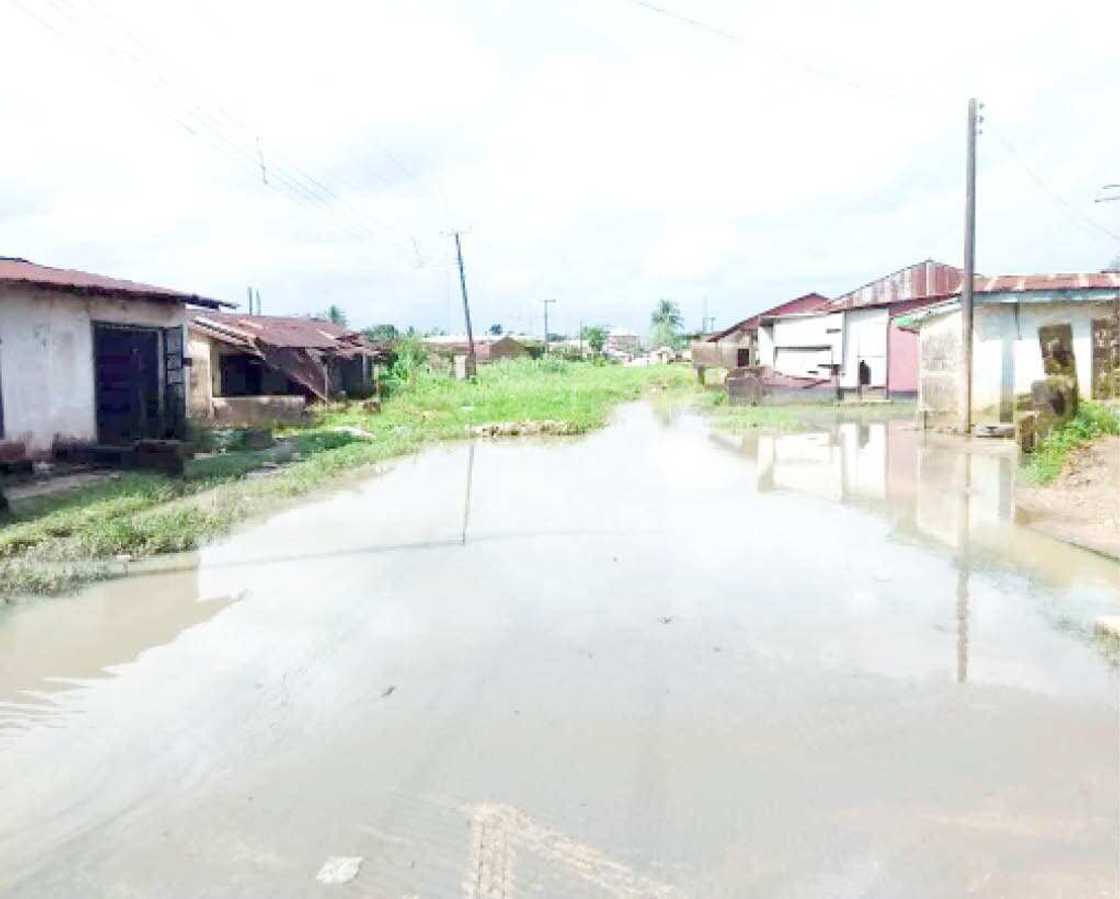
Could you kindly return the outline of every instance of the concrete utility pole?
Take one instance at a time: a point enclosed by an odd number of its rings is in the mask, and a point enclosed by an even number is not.
[[[962,381],[960,419],[960,429],[965,436],[971,433],[972,419],[973,341],[973,309],[975,230],[976,156],[976,144],[978,109],[977,99],[971,98],[968,105],[964,261],[964,273],[961,294],[962,353]]]
[[[556,302],[556,299],[546,299],[542,301],[544,308],[544,351],[546,355],[549,351],[549,339],[548,316],[548,305]]]
[[[460,231],[453,232],[456,248],[466,328],[468,340],[467,377],[472,379],[476,374],[476,357],[465,276],[460,236]]]
[[[1119,289],[1113,303],[1113,313],[1112,334],[1110,358],[1111,365],[1105,387],[1107,397],[1114,399],[1120,398],[1120,291]],[[1102,186],[1102,195],[1094,200],[1097,203],[1120,201],[1120,184],[1107,184]],[[1120,275],[1120,253],[1116,258],[1116,264],[1109,268]]]

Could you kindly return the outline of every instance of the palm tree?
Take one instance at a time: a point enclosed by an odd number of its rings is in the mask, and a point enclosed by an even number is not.
[[[680,328],[683,322],[683,318],[678,304],[667,299],[660,299],[657,304],[651,316],[651,325],[673,331]]]
[[[334,304],[332,304],[320,314],[321,318],[326,320],[341,327],[346,327],[348,323],[347,316],[342,308]]]

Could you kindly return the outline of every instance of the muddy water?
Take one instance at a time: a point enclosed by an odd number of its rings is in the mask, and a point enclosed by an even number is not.
[[[1115,896],[1118,879],[1118,676],[1089,634],[1093,616],[1120,607],[1120,567],[1013,524],[1014,461],[1003,451],[928,440],[901,423],[842,424],[808,435],[726,438],[687,416],[667,420],[635,405],[609,429],[579,441],[482,443],[437,449],[247,529],[170,571],[99,585],[76,596],[0,612],[0,895],[26,897],[223,896],[504,897],[992,897]],[[344,886],[315,880],[326,860],[361,856],[357,878]]]

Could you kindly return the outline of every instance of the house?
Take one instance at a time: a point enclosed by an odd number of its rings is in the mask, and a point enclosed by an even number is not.
[[[389,359],[386,346],[372,342],[359,333],[330,322],[312,318],[197,312],[190,316],[188,348],[190,359],[190,413],[193,418],[228,425],[249,425],[262,422],[299,420],[307,403],[341,396],[367,397],[376,392],[376,367]]]
[[[820,379],[835,378],[839,391],[895,397],[917,394],[917,341],[914,334],[899,328],[897,320],[901,315],[934,302],[959,289],[962,273],[957,268],[927,259],[877,279],[839,297],[807,310],[771,312],[760,316],[757,326],[757,365],[771,367],[776,373],[795,378]]]
[[[1016,412],[1030,404],[1032,385],[1055,373],[1067,373],[1074,378],[1080,398],[1115,398],[1120,377],[1114,355],[1120,320],[1120,272],[978,277],[974,286],[972,403],[973,420],[979,424],[1012,423]],[[963,395],[962,373],[963,341],[959,292],[954,295],[901,317],[897,324],[915,335],[919,345],[919,410],[929,424],[956,424]]]
[[[541,341],[536,339],[511,334],[497,335],[487,335],[475,336],[473,343],[477,362],[484,363],[513,358],[522,358],[537,354]],[[423,338],[423,343],[432,352],[443,357],[467,356],[469,352],[469,342],[466,335],[440,335]]]
[[[79,271],[48,267],[17,258],[0,257],[0,453],[8,458],[46,458],[63,446],[128,445],[145,438],[182,437],[186,414],[183,349],[188,305],[215,310],[226,304],[189,293]]]
[[[618,327],[613,327],[608,332],[604,345],[603,352],[607,355],[621,355],[630,356],[641,352],[641,343],[639,335]]]
[[[828,303],[829,299],[817,293],[809,293],[778,305],[734,324],[724,330],[695,341],[690,345],[693,364],[699,367],[717,367],[729,369],[759,365],[759,328],[763,317],[771,317],[786,314],[799,314],[813,311]]]

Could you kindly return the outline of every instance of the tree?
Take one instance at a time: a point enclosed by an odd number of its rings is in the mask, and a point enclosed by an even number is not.
[[[683,319],[678,304],[663,298],[658,303],[651,317],[652,328],[650,338],[652,347],[667,346],[676,346],[678,342],[678,332],[682,325]]]
[[[494,336],[498,336],[502,335],[504,330],[502,325],[498,323],[489,325],[491,326],[488,329],[488,333]]]
[[[334,304],[332,304],[320,314],[320,318],[330,322],[341,327],[346,327],[348,323],[347,315],[342,308]]]
[[[606,342],[608,332],[606,327],[602,325],[589,325],[584,327],[583,332],[583,338],[587,343],[592,352],[597,354],[601,353]]]
[[[660,299],[657,304],[651,316],[651,323],[655,328],[659,326],[666,326],[674,332],[682,326],[683,318],[678,304],[667,299]]]
[[[371,340],[380,341],[396,340],[400,335],[400,333],[394,324],[380,324],[364,329],[362,333]]]

